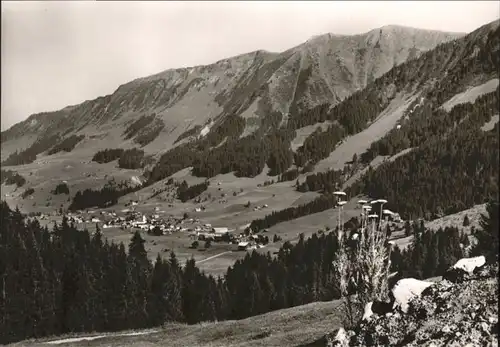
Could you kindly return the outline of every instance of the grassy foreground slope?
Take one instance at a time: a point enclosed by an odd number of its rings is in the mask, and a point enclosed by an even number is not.
[[[339,306],[340,300],[325,302],[319,302],[271,312],[241,320],[204,323],[192,325],[178,324],[168,324],[158,330],[144,331],[142,335],[130,336],[119,336],[127,332],[121,332],[114,334],[91,334],[61,337],[57,340],[53,339],[46,339],[38,341],[31,340],[9,345],[13,347],[30,346],[36,347],[49,346],[65,346],[78,347],[89,346],[116,347],[120,346],[139,347],[167,346],[172,347],[226,347],[247,347],[254,346],[297,347],[307,345],[321,338],[327,332],[340,326],[342,312]],[[91,337],[104,336],[93,340],[70,341],[63,344],[63,339]]]

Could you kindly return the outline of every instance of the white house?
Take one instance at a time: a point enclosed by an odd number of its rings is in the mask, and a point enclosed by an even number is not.
[[[145,215],[142,216],[142,221],[136,221],[135,224],[142,225],[147,223],[147,220]]]
[[[225,234],[229,232],[229,229],[226,227],[214,227],[213,230],[216,234]]]
[[[240,242],[238,245],[238,250],[246,250],[249,245],[249,242]]]

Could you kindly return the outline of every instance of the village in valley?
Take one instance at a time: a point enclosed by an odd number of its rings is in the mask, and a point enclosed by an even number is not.
[[[204,241],[206,249],[212,242],[216,243],[236,245],[236,250],[243,251],[262,248],[270,242],[269,237],[262,234],[254,234],[248,226],[242,233],[236,234],[236,230],[226,227],[215,227],[208,223],[203,223],[200,219],[190,217],[186,212],[181,218],[169,215],[159,207],[155,207],[148,213],[144,213],[136,209],[140,201],[131,200],[127,205],[125,209],[108,211],[99,209],[80,210],[73,212],[62,213],[62,211],[55,212],[51,215],[38,213],[33,216],[41,221],[49,222],[57,222],[62,217],[67,217],[68,223],[72,223],[76,226],[87,228],[94,231],[98,228],[104,231],[111,229],[119,230],[131,234],[140,231],[152,236],[163,236],[177,234],[182,234],[192,240],[191,248],[196,248],[199,241]],[[203,206],[194,208],[195,213],[204,210]],[[254,207],[254,210],[269,207],[266,205]]]

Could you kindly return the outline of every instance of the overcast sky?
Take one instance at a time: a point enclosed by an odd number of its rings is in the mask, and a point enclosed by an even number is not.
[[[3,130],[35,113],[55,110],[114,92],[120,84],[167,69],[213,63],[220,59],[259,49],[281,51],[299,44],[312,36],[329,32],[340,34],[362,33],[381,26],[392,24],[454,32],[469,32],[500,17],[499,1],[443,2],[428,1],[374,2],[297,2],[270,2],[129,2],[28,2],[2,1],[1,54],[1,126]]]

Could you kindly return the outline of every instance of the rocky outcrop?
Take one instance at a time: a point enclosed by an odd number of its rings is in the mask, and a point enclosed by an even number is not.
[[[498,283],[497,278],[498,264],[485,264],[479,257],[461,260],[447,272],[448,278],[436,283],[422,281],[417,287],[422,290],[418,293],[413,292],[411,296],[406,303],[406,309],[396,303],[396,298],[392,311],[378,314],[372,309],[376,306],[372,302],[369,308],[371,312],[368,319],[364,319],[352,330],[346,331],[342,328],[331,334],[325,336],[327,346],[412,346],[458,346],[497,346],[498,332]]]

